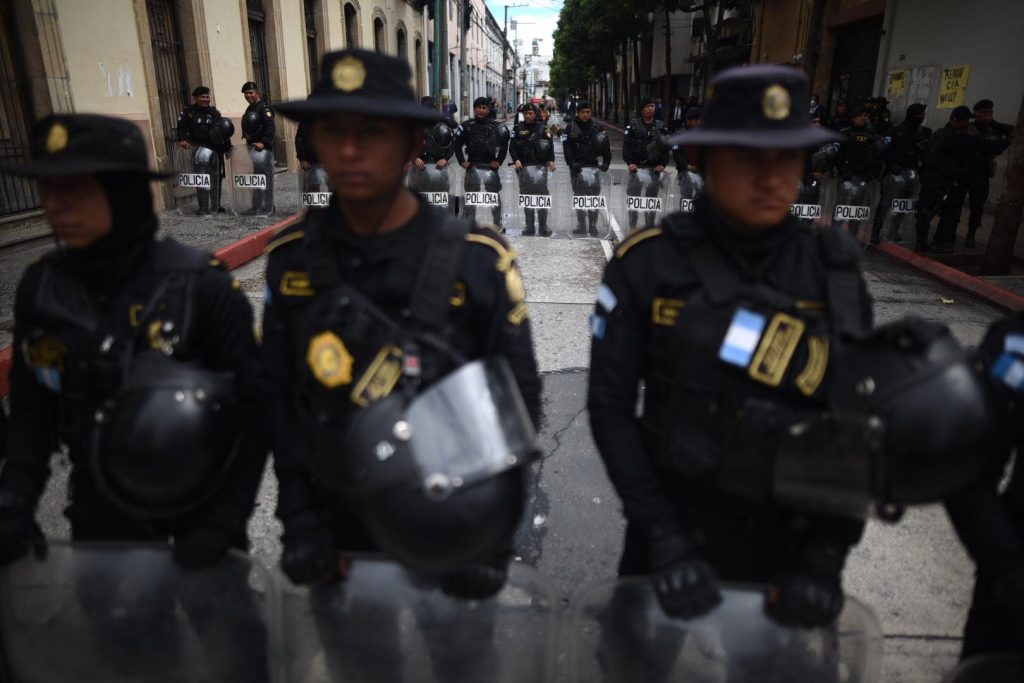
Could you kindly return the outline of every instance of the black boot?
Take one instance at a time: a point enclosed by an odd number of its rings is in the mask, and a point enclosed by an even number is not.
[[[965,238],[964,245],[967,248],[973,248],[976,246],[975,237],[976,232],[978,228],[976,227],[969,227],[967,234]]]
[[[584,224],[579,224],[577,228],[573,229],[572,234],[578,236],[585,236],[587,233],[587,229]]]

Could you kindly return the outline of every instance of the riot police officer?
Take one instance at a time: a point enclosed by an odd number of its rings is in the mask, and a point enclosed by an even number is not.
[[[409,186],[413,191],[422,193],[429,198],[433,192],[448,195],[450,191],[450,177],[448,169],[449,162],[455,151],[457,124],[445,116],[445,120],[437,122],[427,132],[423,150],[414,162],[410,174]],[[432,111],[438,111],[434,98],[427,96],[421,99],[421,105]],[[444,207],[454,211],[455,206],[449,196]]]
[[[840,132],[852,125],[852,119],[849,114],[849,105],[848,101],[844,99],[839,99],[836,105],[836,110],[833,116],[828,120],[828,127],[838,132]]]
[[[975,235],[981,223],[985,205],[989,195],[989,182],[995,173],[995,159],[1009,147],[1013,127],[993,120],[994,103],[990,100],[984,99],[977,102],[973,108],[974,120],[967,132],[981,138],[981,149],[976,155],[968,176],[968,195],[970,208],[967,234],[965,240],[965,247],[971,248],[975,246]]]
[[[640,117],[632,120],[625,129],[623,147],[623,157],[629,172],[626,188],[626,197],[657,197],[661,188],[661,174],[669,161],[670,146],[664,144],[661,138],[666,133],[663,122],[655,118],[655,102],[653,98],[645,97],[640,102]],[[633,230],[637,227],[639,211],[628,211],[629,230]],[[655,212],[645,212],[644,227],[651,227],[655,219]],[[638,175],[639,169],[651,169],[653,173]]]
[[[197,193],[199,206],[198,214],[205,215],[225,211],[221,204],[221,182],[225,174],[224,159],[229,156],[232,145],[230,139],[234,129],[229,119],[224,119],[219,111],[211,105],[210,89],[205,86],[198,86],[192,92],[193,104],[184,108],[179,116],[176,133],[179,147],[188,150],[195,148],[192,154],[192,164],[196,172],[209,174],[211,190],[200,189]]]
[[[273,110],[264,98],[255,82],[250,81],[243,84],[241,91],[248,104],[242,118],[243,139],[247,142],[254,174],[264,175],[266,179],[266,189],[252,190],[252,206],[243,213],[247,215],[272,215],[274,211],[274,145],[275,127]]]
[[[923,252],[928,250],[928,238],[931,221],[937,213],[941,216],[930,248],[937,253],[952,253],[956,230],[967,189],[971,164],[982,150],[980,137],[969,134],[971,111],[965,106],[958,106],[951,112],[949,122],[932,136],[921,174],[921,191],[917,206],[916,217],[917,242],[914,251]]]
[[[782,623],[814,627],[832,622],[842,608],[841,574],[849,548],[859,539],[863,523],[789,509],[773,500],[770,470],[773,450],[793,415],[820,409],[834,353],[871,326],[871,304],[859,268],[857,246],[839,230],[804,231],[790,212],[804,168],[804,149],[835,139],[834,132],[806,123],[810,86],[804,73],[790,67],[759,65],[731,69],[718,75],[700,127],[669,138],[671,143],[698,146],[707,189],[692,214],[673,213],[658,227],[639,231],[620,245],[606,269],[591,322],[592,356],[588,406],[594,440],[622,502],[628,524],[619,575],[650,575],[658,601],[667,615],[688,618],[709,612],[720,600],[718,580],[769,583],[764,602],[768,614]],[[644,384],[642,417],[635,409]]]
[[[15,357],[11,377],[10,453],[0,480],[0,563],[9,563],[43,541],[33,514],[50,473],[49,456],[64,444],[72,461],[67,515],[74,541],[172,542],[174,559],[186,567],[202,567],[216,563],[232,548],[247,548],[246,526],[266,458],[265,441],[260,434],[260,370],[251,309],[238,285],[210,255],[168,239],[158,241],[150,181],[168,176],[148,169],[142,132],[129,121],[99,115],[57,114],[39,121],[32,129],[33,162],[1,171],[39,179],[44,211],[59,247],[28,268],[20,281],[15,306]]]
[[[677,181],[679,188],[679,210],[691,210],[692,202],[703,189],[703,181],[696,164],[696,159],[692,160],[688,158],[688,152],[683,145],[672,145],[671,150],[672,159],[676,165],[677,173]],[[691,107],[686,111],[684,130],[691,130],[699,126],[701,122],[702,110],[698,107]]]
[[[498,172],[508,153],[509,139],[509,131],[505,126],[489,118],[490,102],[487,97],[479,97],[474,102],[474,118],[463,121],[456,133],[455,155],[459,163],[466,171],[464,186],[465,192],[477,192],[481,190],[498,195],[498,203],[491,205],[491,216],[494,225],[501,229],[501,207],[500,202],[501,182]],[[476,217],[476,209],[472,206],[466,206],[464,215],[471,220]]]
[[[476,227],[428,204],[404,185],[404,168],[419,156],[426,128],[447,119],[415,101],[407,61],[355,48],[324,55],[321,81],[308,99],[279,105],[277,110],[288,117],[311,121],[314,146],[335,190],[329,208],[310,211],[303,221],[282,231],[268,249],[263,349],[269,375],[275,469],[279,483],[277,514],[284,526],[282,569],[295,584],[310,584],[339,577],[338,557],[345,552],[382,550],[399,559],[414,553],[409,544],[426,545],[416,562],[449,567],[440,572],[442,589],[457,596],[483,598],[498,592],[504,583],[512,535],[502,540],[509,517],[513,533],[520,508],[474,485],[432,503],[420,483],[406,480],[386,492],[399,497],[394,504],[365,494],[380,476],[396,476],[380,466],[409,466],[401,444],[431,437],[406,423],[386,421],[381,436],[373,431],[388,410],[445,383],[439,380],[475,358],[506,358],[532,419],[538,419],[540,383],[533,352],[525,296],[514,253],[493,229]],[[451,568],[446,547],[493,538],[503,546],[463,567]],[[447,510],[456,510],[467,527],[458,539],[421,529]],[[397,524],[378,524],[381,514],[399,516]],[[353,439],[369,447],[345,446]],[[432,428],[447,424],[439,415]],[[518,469],[503,473],[518,479]]]
[[[842,142],[836,162],[836,170],[838,181],[836,205],[849,206],[863,206],[867,199],[867,195],[871,181],[878,177],[881,165],[880,157],[882,146],[880,137],[874,133],[870,125],[870,112],[861,106],[852,111],[852,125],[840,132],[846,138]],[[852,235],[856,235],[860,220],[843,221]]]
[[[888,108],[888,100],[884,97],[872,98],[872,109],[870,113],[870,124],[874,132],[878,135],[886,135],[892,126],[891,122],[892,118],[891,112]]]
[[[604,125],[592,120],[592,108],[589,100],[581,99],[575,105],[575,116],[567,126],[564,135],[563,153],[570,170],[570,182],[575,196],[595,196],[601,194],[601,183],[597,172],[607,172],[611,161],[610,143]],[[598,236],[597,224],[599,216],[598,210],[577,209],[576,213],[577,225],[572,234],[577,235],[585,235]]]
[[[986,476],[959,491],[945,502],[951,521],[977,568],[973,599],[965,627],[961,659],[983,654],[1009,654],[1024,655],[1024,479],[1019,468],[1012,468],[1009,483],[999,492],[1014,449],[1019,455],[1024,447],[1024,382],[1020,381],[1024,373],[1024,315],[1016,313],[993,324],[976,353],[991,380],[998,397],[998,443],[990,455]]]
[[[900,242],[899,228],[903,218],[903,212],[893,212],[893,201],[899,199],[909,199],[915,196],[919,188],[919,172],[933,130],[923,125],[926,107],[923,103],[913,103],[907,109],[903,123],[890,129],[887,136],[889,141],[882,155],[886,167],[882,180],[882,191],[874,220],[871,237],[872,245],[879,242],[884,221],[888,217],[891,222],[887,238],[895,242]]]
[[[554,151],[551,132],[539,118],[536,109],[532,104],[520,105],[519,111],[524,119],[513,127],[509,148],[509,154],[513,161],[518,178],[520,195],[528,195],[542,197],[550,197],[548,185],[548,172],[555,172]],[[524,237],[536,235],[538,228],[540,236],[549,237],[552,233],[548,226],[548,219],[551,209],[524,207],[526,226],[523,232]]]
[[[296,157],[299,161],[300,173],[300,185],[305,203],[307,193],[317,193],[330,192],[326,174],[316,155],[315,149],[312,143],[312,127],[308,121],[299,121],[295,138]]]

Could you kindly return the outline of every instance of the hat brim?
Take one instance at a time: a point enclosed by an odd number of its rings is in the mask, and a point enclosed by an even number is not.
[[[90,159],[64,158],[66,159],[49,158],[19,165],[0,165],[0,174],[4,174],[34,178],[47,178],[74,175],[88,175],[112,172],[125,172],[155,180],[171,178],[175,173],[156,171],[114,161],[106,161]]]
[[[351,95],[340,93],[327,93],[311,96],[307,99],[291,101],[275,105],[274,109],[289,119],[299,121],[333,113],[351,113],[370,114],[382,117],[404,119],[426,124],[442,122],[448,119],[444,114],[427,108],[416,102],[398,98],[386,98],[369,96]]]
[[[729,146],[771,149],[791,149],[809,147],[843,139],[842,135],[828,128],[811,126],[791,129],[770,130],[766,129],[752,130],[719,129],[700,127],[679,133],[667,139],[669,143],[696,146]]]

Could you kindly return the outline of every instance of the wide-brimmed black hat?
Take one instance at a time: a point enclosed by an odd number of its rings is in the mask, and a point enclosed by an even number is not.
[[[30,150],[32,161],[26,164],[0,166],[0,173],[40,178],[48,177],[113,172],[127,172],[154,179],[167,178],[174,174],[150,170],[145,141],[141,131],[136,125],[124,119],[94,114],[54,114],[41,119],[33,125],[30,135]]]
[[[713,94],[704,108],[700,126],[679,133],[668,139],[671,144],[703,146],[732,146],[777,149],[808,147],[843,138],[832,130],[812,125],[807,116],[810,100],[810,86],[804,72],[792,67],[771,65],[753,65],[725,70],[712,81]]]
[[[445,117],[438,112],[421,106],[410,83],[412,73],[407,61],[377,53],[354,48],[325,54],[321,66],[321,78],[308,98],[279,104],[274,108],[285,116],[294,120],[310,119],[323,114],[346,112],[378,115],[383,117],[407,119],[428,123],[443,121]]]

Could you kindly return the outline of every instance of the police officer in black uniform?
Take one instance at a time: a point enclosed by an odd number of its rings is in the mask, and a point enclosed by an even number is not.
[[[171,542],[175,560],[187,567],[205,567],[217,562],[232,548],[247,548],[246,526],[266,458],[265,441],[258,435],[260,371],[249,302],[218,260],[169,239],[155,240],[158,224],[150,188],[150,180],[167,176],[147,169],[145,144],[136,125],[106,116],[57,114],[36,123],[32,135],[33,163],[2,170],[39,179],[44,210],[59,247],[27,269],[19,285],[15,306],[15,356],[11,379],[10,454],[0,480],[0,562],[9,563],[41,540],[33,515],[50,472],[49,457],[63,443],[69,450],[72,467],[67,515],[73,540]],[[181,394],[168,396],[161,388],[169,386]],[[236,441],[244,421],[247,437]]]
[[[707,190],[692,214],[672,213],[657,227],[639,231],[620,245],[606,268],[591,326],[593,340],[588,406],[594,439],[624,508],[628,524],[619,575],[650,575],[660,607],[670,616],[690,618],[709,612],[720,600],[718,580],[768,583],[764,608],[780,623],[814,627],[831,623],[843,607],[841,574],[849,548],[859,540],[863,522],[787,509],[773,499],[770,472],[774,449],[794,415],[820,410],[834,353],[872,326],[872,308],[859,267],[857,246],[839,230],[804,231],[790,212],[804,168],[805,149],[837,138],[832,131],[807,124],[809,85],[804,73],[790,67],[760,65],[727,70],[718,76],[700,128],[671,137],[671,143],[699,146]],[[635,414],[641,381],[644,386],[642,416]]]
[[[449,118],[445,119],[434,124],[426,133],[426,137],[422,152],[413,163],[413,167],[410,171],[410,189],[419,193],[437,192],[450,193],[450,177],[448,169],[449,161],[455,153],[457,124]],[[432,111],[438,111],[434,98],[426,96],[421,99],[421,105]],[[454,211],[456,207],[449,196],[447,208]]]
[[[193,104],[185,107],[180,114],[177,125],[177,134],[178,146],[185,150],[195,148],[193,155],[193,167],[195,172],[210,174],[211,190],[198,190],[197,194],[199,206],[198,213],[207,215],[225,211],[221,205],[221,181],[225,174],[224,159],[229,156],[232,145],[230,139],[234,129],[230,121],[223,118],[220,112],[211,105],[210,89],[205,86],[198,86],[192,92]],[[211,150],[212,155],[203,150]]]
[[[872,98],[872,109],[870,113],[870,123],[873,130],[877,135],[887,135],[892,126],[891,122],[892,116],[888,107],[888,100],[884,97]]]
[[[285,229],[269,246],[263,349],[271,381],[273,443],[279,488],[277,514],[284,526],[282,569],[293,582],[307,585],[340,578],[339,559],[345,552],[391,552],[379,527],[371,525],[379,505],[352,492],[353,479],[333,477],[333,469],[355,463],[358,453],[344,447],[343,434],[357,434],[394,400],[436,386],[438,380],[469,360],[493,356],[506,358],[533,421],[539,419],[539,385],[522,282],[512,250],[493,229],[477,227],[429,204],[405,186],[404,170],[420,153],[427,127],[446,119],[416,102],[406,61],[376,53],[353,49],[324,55],[321,82],[307,100],[278,105],[279,113],[311,122],[316,150],[335,189],[329,208],[310,211],[302,222]],[[484,599],[503,587],[511,548],[503,547],[495,555],[440,574],[440,588],[456,597]],[[483,534],[498,522],[498,514],[465,514],[462,519]],[[402,525],[411,530],[431,521],[415,507],[398,505],[396,514],[409,510]],[[423,532],[434,555],[443,554],[443,538]],[[463,494],[454,494],[443,503],[431,505],[438,513]],[[451,642],[432,647],[432,658],[451,649]],[[411,497],[421,496],[419,487],[403,487]],[[518,522],[518,511],[512,510],[512,531]],[[428,641],[437,634],[425,628]]]
[[[914,103],[907,108],[904,122],[890,129],[887,135],[889,139],[882,156],[886,166],[882,179],[882,192],[874,219],[871,237],[871,244],[877,244],[881,237],[882,226],[887,216],[891,216],[891,224],[887,238],[895,242],[900,242],[899,228],[903,218],[902,213],[891,213],[893,200],[913,198],[919,189],[919,173],[933,130],[923,125],[926,106],[920,103]]]
[[[611,161],[610,144],[604,125],[593,120],[590,100],[581,99],[575,105],[575,115],[566,128],[564,134],[563,153],[570,170],[570,179],[574,195],[579,196],[593,196],[601,194],[600,178],[597,172],[607,172]],[[597,224],[600,213],[596,210],[576,210],[577,225],[572,234],[582,236],[588,234],[593,237],[598,236]]]
[[[247,142],[249,155],[252,160],[253,174],[261,174],[266,176],[267,189],[252,190],[252,206],[243,213],[247,215],[270,215],[274,213],[274,146],[275,126],[273,110],[263,96],[255,82],[250,81],[243,84],[241,91],[248,104],[242,118],[243,139]]]
[[[836,105],[836,112],[828,121],[828,127],[839,132],[851,126],[853,122],[849,114],[849,105],[848,101],[844,99],[839,99]]]
[[[550,196],[548,185],[548,172],[555,172],[554,151],[551,132],[539,119],[536,108],[531,104],[524,104],[518,109],[524,119],[513,127],[508,153],[513,160],[519,183],[520,195]],[[523,232],[524,237],[537,234],[538,226],[540,236],[548,237],[553,233],[548,227],[548,220],[551,209],[524,208],[526,226]]]
[[[923,252],[929,249],[928,242],[931,220],[938,214],[940,218],[930,249],[937,253],[952,253],[961,211],[969,183],[971,165],[982,151],[981,137],[969,133],[971,111],[965,106],[958,106],[951,112],[949,122],[932,136],[921,172],[921,191],[917,206],[916,219],[917,242],[914,251]]]
[[[965,627],[961,659],[984,654],[1013,654],[1024,657],[1024,479],[1018,466],[1012,469],[1009,482],[1000,494],[1001,484],[1014,449],[1020,455],[1024,442],[1024,314],[1015,313],[992,325],[977,352],[977,358],[987,371],[999,399],[998,445],[991,454],[986,476],[952,496],[945,502],[949,517],[977,568],[976,581],[971,607]]]
[[[326,175],[321,165],[312,142],[312,128],[308,121],[300,121],[297,128],[295,140],[296,157],[299,161],[302,193],[310,193],[330,192]]]
[[[623,147],[623,157],[629,172],[626,188],[626,197],[657,197],[660,191],[661,174],[669,161],[670,146],[663,143],[661,139],[666,131],[663,122],[655,118],[654,114],[656,105],[652,97],[644,97],[640,104],[640,117],[633,119],[625,129]],[[629,230],[635,230],[638,222],[638,211],[628,211]],[[651,227],[655,219],[655,212],[645,212],[644,227]],[[653,169],[653,174],[646,182],[636,173],[641,169]]]
[[[1009,147],[1013,127],[993,120],[994,103],[990,100],[984,99],[977,102],[973,107],[974,121],[968,130],[970,134],[975,135],[981,139],[981,150],[976,155],[969,172],[968,183],[968,194],[970,210],[968,224],[968,230],[965,240],[965,247],[971,248],[975,246],[975,235],[981,223],[985,205],[989,195],[989,182],[995,173],[995,159]]]
[[[836,170],[838,181],[836,205],[861,206],[865,204],[870,182],[878,176],[881,169],[881,138],[873,132],[870,123],[870,112],[859,106],[852,111],[852,125],[841,132],[845,139],[841,145],[836,163]],[[845,225],[856,236],[859,221],[850,221]]]
[[[478,97],[474,102],[474,118],[466,119],[457,130],[455,151],[455,155],[460,165],[467,171],[464,180],[464,189],[468,192],[484,191],[498,193],[499,197],[499,205],[491,210],[493,224],[501,229],[501,209],[500,202],[501,182],[498,172],[508,153],[509,139],[509,131],[505,126],[490,118],[490,100],[485,97]],[[476,218],[476,207],[465,207],[465,216],[470,219]]]
[[[680,210],[689,205],[703,189],[703,181],[696,164],[696,159],[692,160],[688,158],[688,152],[685,146],[676,144],[671,147],[671,155],[677,170],[677,181],[679,188]],[[683,130],[691,130],[699,126],[701,122],[702,110],[698,107],[691,107],[686,111],[685,122]]]

